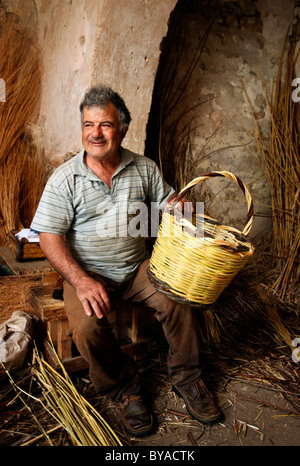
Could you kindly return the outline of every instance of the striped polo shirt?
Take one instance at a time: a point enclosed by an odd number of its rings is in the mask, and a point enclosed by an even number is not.
[[[52,233],[67,237],[66,241],[74,257],[85,271],[93,271],[118,282],[123,282],[130,279],[139,265],[148,255],[145,245],[145,239],[147,232],[143,225],[148,222],[148,210],[147,206],[151,203],[161,210],[164,206],[168,198],[175,191],[163,179],[156,164],[150,159],[132,152],[127,149],[121,148],[121,161],[111,180],[111,189],[91,171],[84,161],[85,149],[57,168],[49,179],[46,185],[30,228],[40,232]]]

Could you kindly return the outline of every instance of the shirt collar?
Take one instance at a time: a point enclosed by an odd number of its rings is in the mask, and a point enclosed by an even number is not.
[[[75,156],[74,165],[74,174],[86,177],[92,180],[100,180],[87,166],[84,161],[85,149],[83,149]],[[115,174],[119,172],[129,164],[135,161],[132,154],[128,149],[121,147],[121,157],[120,164],[115,173]]]

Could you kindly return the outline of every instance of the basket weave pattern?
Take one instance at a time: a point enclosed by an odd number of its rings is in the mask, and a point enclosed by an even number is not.
[[[157,238],[152,253],[148,270],[148,275],[151,281],[158,290],[168,295],[176,301],[199,307],[213,304],[239,271],[244,267],[254,252],[254,248],[246,237],[252,227],[253,219],[253,204],[249,191],[239,178],[229,172],[221,171],[210,173],[194,179],[181,191],[173,202],[167,205],[163,214]],[[183,217],[178,207],[178,203],[192,187],[208,178],[216,177],[221,176],[229,178],[238,184],[244,193],[248,207],[248,215],[246,225],[242,232],[234,228],[225,226],[205,215],[194,214],[191,222]]]

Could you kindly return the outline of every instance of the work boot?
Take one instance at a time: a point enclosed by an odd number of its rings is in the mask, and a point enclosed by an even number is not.
[[[127,433],[133,436],[141,436],[149,434],[153,429],[154,425],[152,416],[149,412],[141,396],[139,395],[124,395],[120,401],[121,413],[121,420],[124,427]]]
[[[212,396],[201,379],[197,383],[188,389],[183,389],[177,386],[172,387],[174,392],[185,401],[186,407],[187,410],[192,417],[198,421],[205,424],[211,424],[215,422],[219,419],[221,414],[216,405],[214,401]]]

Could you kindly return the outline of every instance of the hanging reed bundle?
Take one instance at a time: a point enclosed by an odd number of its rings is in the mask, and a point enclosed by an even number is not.
[[[244,267],[254,252],[254,248],[246,236],[252,227],[253,219],[253,204],[249,191],[239,178],[228,172],[222,171],[220,172],[213,172],[194,179],[179,193],[176,199],[166,206],[162,219],[157,239],[153,249],[148,270],[148,276],[158,290],[168,295],[174,300],[199,307],[213,304],[239,271]],[[245,195],[248,207],[247,223],[242,232],[234,228],[225,226],[204,214],[195,213],[191,221],[183,217],[178,203],[193,186],[206,180],[217,176],[226,177],[237,183]]]
[[[20,189],[21,187],[18,213],[19,211],[20,220],[24,228],[29,228],[42,194],[45,185],[46,171],[46,162],[40,148],[32,142],[31,138],[28,138],[23,144],[23,149],[22,156],[24,157],[23,174]]]
[[[6,93],[6,98],[5,102],[0,102],[0,164],[5,161],[14,145],[24,133],[30,124],[38,114],[40,93],[40,77],[39,54],[33,47],[31,43],[24,34],[16,30],[15,23],[13,20],[7,20],[2,27],[0,41],[0,76],[5,81]]]
[[[30,223],[43,187],[45,169],[42,162],[39,151],[31,142],[28,129],[30,124],[34,122],[39,110],[40,88],[40,77],[39,54],[24,33],[18,30],[14,20],[6,20],[0,30],[0,76],[5,82],[5,101],[0,103],[0,179],[2,195],[0,202],[0,215],[2,219],[4,234],[8,234],[9,230],[22,228]]]
[[[255,159],[265,174],[269,184],[271,194],[273,227],[272,238],[272,254],[276,260],[277,277],[273,284],[273,289],[281,300],[293,305],[299,299],[300,243],[300,166],[299,155],[300,133],[300,104],[292,99],[292,82],[295,77],[295,64],[300,53],[296,51],[296,41],[291,41],[287,55],[284,80],[282,76],[287,39],[285,40],[276,81],[270,98],[263,84],[266,103],[270,114],[269,131],[269,142],[267,146],[255,116],[252,103],[244,86],[244,90],[253,117],[254,127],[254,136],[243,126],[247,134],[255,143],[256,152],[245,146],[247,150]]]
[[[23,149],[23,142],[17,141],[14,146],[13,150],[11,151],[10,156],[0,166],[0,174],[1,196],[0,206],[2,218],[5,220],[5,233],[7,234],[10,230],[23,228],[20,219],[19,207],[20,203],[21,189],[22,180],[25,158],[19,158],[19,151]]]

